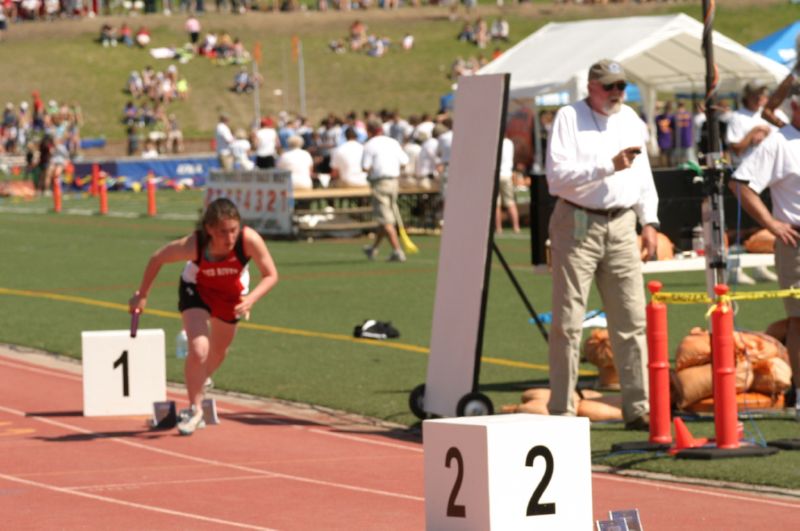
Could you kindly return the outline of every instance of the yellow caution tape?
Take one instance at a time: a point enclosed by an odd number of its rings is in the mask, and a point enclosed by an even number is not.
[[[800,288],[791,288],[789,289],[770,291],[758,291],[731,293],[720,297],[719,302],[723,301],[728,302],[736,300],[757,300],[787,298],[800,298]],[[658,292],[652,295],[652,301],[657,302],[676,304],[714,304],[716,301],[703,292]]]

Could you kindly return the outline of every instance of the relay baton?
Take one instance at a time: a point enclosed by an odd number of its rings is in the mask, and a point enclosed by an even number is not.
[[[133,312],[131,316],[130,335],[131,339],[136,337],[138,328],[140,315],[141,311],[137,309]]]

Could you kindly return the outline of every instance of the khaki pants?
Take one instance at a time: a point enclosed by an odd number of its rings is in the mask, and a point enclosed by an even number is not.
[[[607,317],[610,340],[622,388],[623,414],[625,421],[631,421],[649,412],[645,304],[640,254],[637,246],[636,215],[631,209],[610,220],[607,216],[579,212],[578,218],[585,215],[588,219],[584,238],[576,239],[576,208],[559,199],[551,218],[549,227],[552,261],[552,324],[549,339],[549,355],[551,396],[548,407],[551,414],[576,415],[576,409],[572,396],[577,384],[583,321],[592,281],[596,281]]]

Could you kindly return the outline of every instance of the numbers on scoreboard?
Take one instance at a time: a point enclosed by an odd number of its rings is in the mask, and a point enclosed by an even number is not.
[[[463,467],[464,469],[463,457],[457,447],[450,447],[447,452],[445,462],[445,467],[450,468],[452,460],[455,460],[457,465],[457,473],[455,482],[451,491],[447,506],[446,515],[449,517],[466,517],[466,509],[464,505],[455,504],[463,479]]]
[[[122,380],[123,396],[127,397],[130,395],[129,382],[128,350],[124,350],[118,359],[114,361],[113,368],[115,369],[121,365],[122,367]]]
[[[537,445],[530,450],[526,457],[525,466],[529,467],[533,467],[536,457],[543,457],[545,462],[545,470],[541,480],[534,491],[528,504],[526,515],[530,516],[549,515],[557,513],[555,503],[539,503],[542,495],[548,486],[552,478],[554,463],[553,457],[551,451],[546,447],[541,445]]]

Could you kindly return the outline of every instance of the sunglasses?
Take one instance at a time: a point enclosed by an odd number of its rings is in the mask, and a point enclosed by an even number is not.
[[[626,89],[627,85],[628,84],[624,81],[619,81],[615,83],[605,84],[601,85],[605,91],[609,92],[613,89],[615,88],[620,91],[624,91]]]

